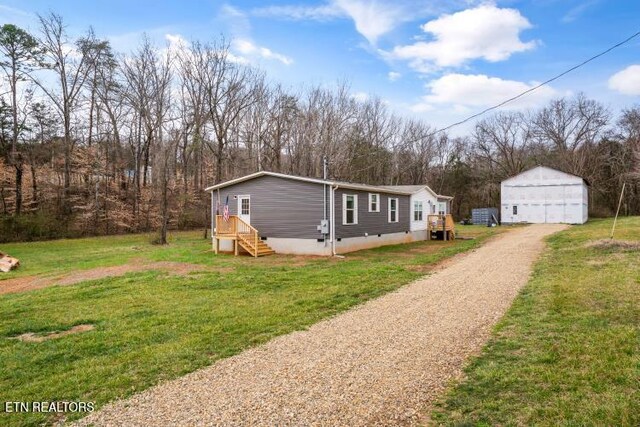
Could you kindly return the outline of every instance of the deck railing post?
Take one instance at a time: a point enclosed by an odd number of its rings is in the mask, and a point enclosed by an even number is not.
[[[255,230],[254,232],[254,238],[255,243],[254,247],[255,255],[254,255],[257,259],[258,255],[258,234]]]

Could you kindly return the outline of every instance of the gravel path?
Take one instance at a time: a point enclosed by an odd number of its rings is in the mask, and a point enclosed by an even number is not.
[[[520,289],[528,280],[533,262],[544,248],[543,237],[565,228],[561,225],[534,225],[509,231],[445,268],[398,290],[302,331],[286,335],[173,381],[156,386],[125,401],[115,402],[81,420],[79,424],[143,426],[150,425],[376,425],[415,424],[451,379],[460,377],[466,357],[479,351],[489,336],[492,327],[505,312]]]

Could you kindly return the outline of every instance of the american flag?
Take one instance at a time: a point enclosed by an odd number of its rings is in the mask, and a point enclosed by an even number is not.
[[[223,212],[223,217],[224,221],[228,222],[230,216],[229,213],[229,203],[228,205],[229,200],[229,196],[227,194]]]

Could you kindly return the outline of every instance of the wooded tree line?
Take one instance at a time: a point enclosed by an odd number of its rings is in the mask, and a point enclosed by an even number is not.
[[[322,176],[322,157],[328,156],[331,179],[374,184],[428,184],[437,192],[454,196],[454,213],[457,219],[468,216],[472,207],[499,206],[500,181],[540,163],[587,178],[591,185],[591,210],[593,215],[609,215],[614,211],[622,182],[626,180],[628,192],[623,207],[625,214],[640,214],[640,105],[622,111],[617,120],[603,105],[582,95],[554,100],[543,108],[527,112],[501,112],[479,121],[469,136],[453,138],[422,121],[398,117],[380,99],[356,100],[345,83],[294,90],[268,80],[264,73],[232,54],[224,38],[208,43],[193,41],[158,47],[145,37],[131,53],[119,54],[90,30],[80,38],[70,37],[61,16],[51,13],[39,17],[40,29],[35,35],[9,23],[0,28],[0,65],[4,74],[0,104],[0,241],[159,230],[162,238],[168,228],[204,227],[208,224],[209,200],[203,188],[221,181],[262,170],[316,177]]]

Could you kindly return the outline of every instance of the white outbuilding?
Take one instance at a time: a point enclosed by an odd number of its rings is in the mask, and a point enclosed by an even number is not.
[[[501,223],[557,223],[584,224],[588,218],[588,184],[583,178],[544,166],[538,166],[505,180],[501,184]]]

